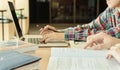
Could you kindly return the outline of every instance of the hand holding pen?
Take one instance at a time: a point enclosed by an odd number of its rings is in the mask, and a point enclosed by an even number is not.
[[[46,43],[50,41],[57,41],[58,40],[59,41],[64,40],[64,33],[60,33],[55,27],[48,25],[44,26],[46,27],[40,29],[40,36],[41,34],[43,38],[39,41],[42,42]]]

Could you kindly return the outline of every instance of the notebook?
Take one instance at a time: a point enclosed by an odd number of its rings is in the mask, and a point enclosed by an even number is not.
[[[0,70],[38,70],[40,66],[39,67],[39,61],[41,58],[39,57],[34,56],[22,53],[15,51],[10,51],[6,50],[8,51],[0,51]],[[36,65],[35,67],[32,66],[35,65]],[[37,66],[36,64],[38,64]]]
[[[39,39],[43,37],[40,35],[27,35],[23,36],[22,31],[19,24],[15,11],[15,9],[12,2],[8,1],[8,4],[12,15],[15,26],[16,32],[18,38],[27,42],[34,43],[34,44],[38,44],[38,46],[67,46],[68,44],[64,41],[51,41],[51,43],[43,44],[42,45],[39,41]]]

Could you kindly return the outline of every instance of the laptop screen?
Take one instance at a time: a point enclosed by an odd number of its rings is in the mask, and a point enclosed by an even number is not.
[[[15,9],[12,2],[8,1],[8,3],[12,16],[15,26],[17,34],[19,38],[23,37],[22,31],[19,24],[17,16],[15,12]]]

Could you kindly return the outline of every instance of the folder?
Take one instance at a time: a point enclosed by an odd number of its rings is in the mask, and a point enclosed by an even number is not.
[[[34,69],[37,70],[39,66],[39,60],[42,58],[31,55],[25,54],[26,53],[22,53],[15,51],[10,51],[12,50],[8,51],[0,51],[0,70],[34,70],[30,68],[32,68],[32,65]],[[36,68],[34,67],[36,64]]]

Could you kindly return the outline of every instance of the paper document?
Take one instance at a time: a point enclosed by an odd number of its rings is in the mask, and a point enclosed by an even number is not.
[[[12,41],[4,41],[0,42],[0,47],[7,47],[16,46],[17,42],[16,40],[14,41],[10,40]],[[26,42],[21,42],[19,41],[18,45],[24,45],[25,43]]]
[[[35,51],[38,47],[38,45],[33,44],[22,41],[15,42],[17,41],[15,40],[11,40],[9,41],[4,41],[0,42],[0,50],[15,50],[19,52],[28,52]],[[19,45],[16,45],[17,44]]]
[[[111,60],[106,59],[107,50],[87,50],[83,49],[67,48],[52,48],[51,51],[51,56],[49,61],[47,70],[120,70],[120,64],[114,59],[109,59]]]

